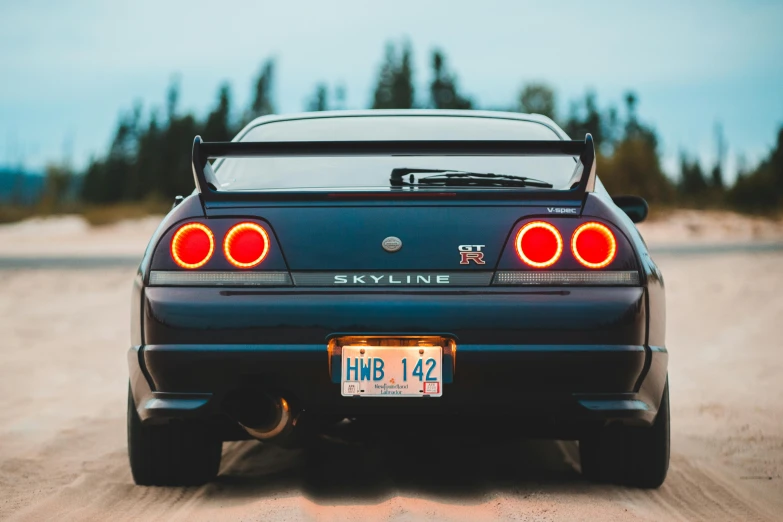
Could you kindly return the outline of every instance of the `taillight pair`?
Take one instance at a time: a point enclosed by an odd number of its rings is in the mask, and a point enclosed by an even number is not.
[[[535,268],[546,268],[553,265],[561,257],[563,250],[563,239],[558,229],[549,223],[542,221],[536,221],[525,224],[518,232],[515,243],[518,256],[526,264]],[[603,224],[595,222],[588,222],[579,226],[574,232],[571,238],[571,250],[574,257],[579,263],[588,268],[599,269],[608,266],[613,260],[616,254],[617,246],[616,240],[611,230]]]
[[[226,258],[232,265],[238,268],[251,268],[261,263],[267,255],[269,250],[269,237],[265,229],[256,223],[248,222],[242,222],[232,227],[226,234],[223,240],[223,251]],[[207,263],[214,253],[215,242],[214,235],[209,227],[201,223],[193,222],[181,226],[175,233],[171,241],[171,255],[176,264],[183,268],[190,269],[196,269]]]

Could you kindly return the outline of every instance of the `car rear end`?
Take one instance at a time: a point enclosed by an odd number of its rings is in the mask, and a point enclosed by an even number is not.
[[[134,285],[130,412],[139,431],[174,425],[216,441],[250,436],[264,441],[285,440],[303,427],[334,419],[368,417],[413,423],[439,419],[470,424],[469,419],[504,420],[507,433],[587,440],[615,426],[648,431],[656,424],[666,385],[663,281],[632,221],[617,207],[595,179],[593,141],[569,142],[555,128],[547,140],[461,141],[458,147],[445,142],[379,141],[358,143],[310,142],[310,148],[260,140],[210,146],[195,142],[194,169],[199,190],[172,210],[153,237]],[[575,179],[560,190],[463,190],[458,187],[334,188],[313,190],[219,191],[221,170],[229,171],[232,158],[282,155],[328,156],[334,153],[392,157],[408,166],[415,158],[463,155],[486,162],[488,156],[556,156],[570,159]],[[212,154],[227,158],[214,169],[205,159]]]

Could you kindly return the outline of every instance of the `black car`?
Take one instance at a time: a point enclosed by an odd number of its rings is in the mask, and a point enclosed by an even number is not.
[[[272,442],[305,440],[302,435],[342,419],[422,425],[441,422],[461,426],[494,426],[505,435],[578,440],[583,474],[592,479],[653,488],[665,481],[669,459],[669,415],[663,279],[634,223],[645,219],[648,205],[639,197],[609,195],[596,176],[595,146],[590,135],[573,142],[553,121],[541,116],[499,112],[402,110],[321,113],[265,117],[250,123],[231,143],[209,143],[195,137],[192,154],[195,193],[176,202],[151,239],[135,279],[132,302],[132,346],[129,352],[128,445],[134,481],[146,485],[183,485],[207,482],[218,474],[222,441],[252,438]]]

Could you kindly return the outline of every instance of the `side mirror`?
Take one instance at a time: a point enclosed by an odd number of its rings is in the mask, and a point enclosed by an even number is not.
[[[635,223],[643,222],[647,217],[649,210],[648,204],[644,198],[637,196],[624,195],[612,197],[613,202],[628,215],[631,220]]]

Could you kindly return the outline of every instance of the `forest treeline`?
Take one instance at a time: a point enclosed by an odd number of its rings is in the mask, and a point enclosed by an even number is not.
[[[507,106],[493,109],[543,114],[555,120],[576,140],[591,132],[599,146],[598,173],[611,193],[641,195],[651,203],[697,207],[728,207],[747,212],[775,212],[783,202],[783,125],[779,130],[774,147],[761,163],[751,168],[742,167],[734,184],[727,187],[724,176],[726,147],[720,127],[716,128],[717,162],[707,166],[685,152],[681,152],[678,178],[672,179],[663,173],[656,130],[637,116],[638,97],[631,91],[626,94],[619,107],[599,109],[596,93],[590,91],[570,102],[565,117],[561,116],[555,91],[545,82],[533,82],[522,86],[516,99]],[[154,200],[167,201],[176,195],[190,193],[194,187],[191,173],[190,152],[193,137],[199,134],[208,141],[228,141],[248,122],[257,117],[274,113],[275,61],[267,60],[262,65],[254,84],[249,106],[239,111],[233,105],[230,85],[224,84],[219,87],[214,105],[203,120],[178,108],[179,85],[174,81],[168,89],[164,110],[145,111],[139,103],[120,118],[106,155],[92,160],[82,176],[74,176],[63,167],[49,167],[45,199],[52,205],[74,193],[74,179],[79,181],[75,196],[87,205]],[[386,48],[369,104],[372,109],[436,108],[443,109],[489,109],[461,90],[457,78],[442,50],[431,51],[428,93],[418,93],[415,88],[411,46],[406,43],[396,45],[389,43]],[[339,86],[331,88],[324,82],[315,86],[303,109],[316,111],[344,108],[345,90]]]

